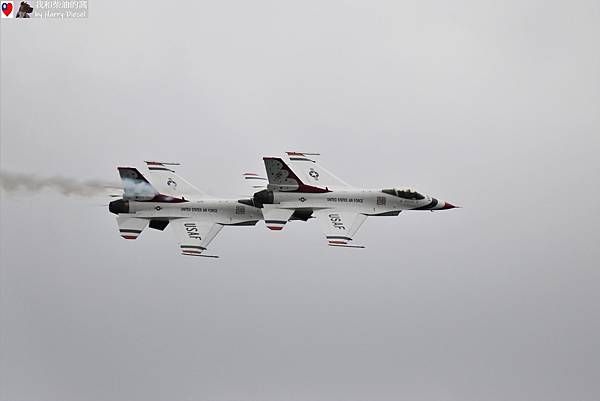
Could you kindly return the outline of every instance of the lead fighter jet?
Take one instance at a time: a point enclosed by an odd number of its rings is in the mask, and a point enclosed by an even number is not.
[[[136,239],[147,226],[162,231],[170,224],[179,243],[182,255],[215,257],[217,256],[203,254],[209,244],[224,226],[252,226],[262,219],[261,210],[251,205],[241,203],[237,200],[211,197],[176,174],[173,169],[174,163],[146,162],[151,177],[149,182],[135,167],[117,167],[125,189],[122,198],[109,203],[109,211],[116,214],[120,233],[123,238],[132,240]]]
[[[349,244],[368,216],[396,216],[407,210],[431,211],[453,209],[454,205],[408,188],[364,189],[353,187],[337,177],[320,165],[311,157],[318,154],[295,152],[287,152],[286,158],[268,157],[263,158],[267,174],[268,183],[264,189],[254,194],[251,205],[261,208],[267,227],[272,230],[282,230],[292,216],[297,219],[307,220],[313,216],[320,224],[329,246],[363,248],[363,246]]]

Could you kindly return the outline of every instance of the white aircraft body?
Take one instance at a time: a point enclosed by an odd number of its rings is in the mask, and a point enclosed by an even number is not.
[[[315,154],[295,152],[288,152],[285,158],[271,157],[263,157],[267,174],[268,182],[264,189],[254,194],[251,205],[261,208],[267,227],[272,230],[281,230],[291,218],[306,220],[312,217],[316,218],[320,225],[330,246],[363,248],[349,244],[368,216],[396,216],[407,210],[427,210],[431,211],[451,209],[455,207],[451,204],[407,188],[375,189],[364,189],[352,187],[321,166],[312,158]]]
[[[217,257],[203,254],[210,243],[224,226],[253,226],[263,218],[261,210],[251,205],[241,203],[236,199],[223,199],[211,197],[176,174],[172,167],[174,163],[146,162],[150,175],[150,182],[134,167],[117,167],[123,183],[124,191],[122,198],[109,203],[109,210],[116,215],[121,236],[126,239],[136,239],[146,227],[163,231],[167,226],[171,226],[183,255]]]

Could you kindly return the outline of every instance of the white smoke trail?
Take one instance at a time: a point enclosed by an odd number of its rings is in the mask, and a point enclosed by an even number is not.
[[[96,180],[79,181],[75,179],[57,176],[49,177],[45,177],[32,174],[16,173],[4,171],[0,171],[0,188],[9,193],[16,192],[29,192],[34,193],[49,189],[54,190],[66,196],[71,196],[71,195],[87,197],[98,195],[107,194],[112,189],[115,191],[123,186],[119,183]]]

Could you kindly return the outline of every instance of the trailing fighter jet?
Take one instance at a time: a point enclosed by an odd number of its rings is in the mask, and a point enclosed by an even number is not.
[[[281,230],[291,218],[306,220],[313,217],[319,221],[329,246],[363,248],[363,246],[349,244],[368,216],[396,216],[406,210],[445,210],[455,208],[452,204],[418,192],[408,188],[368,189],[355,188],[343,181],[321,166],[311,157],[318,154],[288,152],[285,158],[271,157],[263,157],[268,180],[265,188],[254,194],[251,205],[261,208],[267,227],[272,230]]]
[[[262,219],[262,214],[260,209],[233,199],[223,199],[211,197],[176,174],[173,169],[174,163],[147,162],[146,164],[150,173],[150,182],[134,167],[118,167],[124,190],[122,198],[109,203],[109,211],[117,215],[117,222],[121,236],[126,239],[136,239],[147,226],[162,231],[170,224],[176,237],[183,255],[213,257],[218,256],[202,254],[224,226],[252,226]]]

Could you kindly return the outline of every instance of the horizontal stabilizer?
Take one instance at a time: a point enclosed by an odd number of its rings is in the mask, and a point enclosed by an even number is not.
[[[272,207],[268,207],[271,205],[267,205],[262,209],[263,215],[267,228],[278,231],[283,229],[288,220],[289,220],[294,212],[294,210],[287,209],[283,209]]]
[[[122,214],[117,217],[117,221],[120,233],[123,238],[128,239],[137,239],[149,222],[148,220],[133,217],[129,217],[124,214]]]

